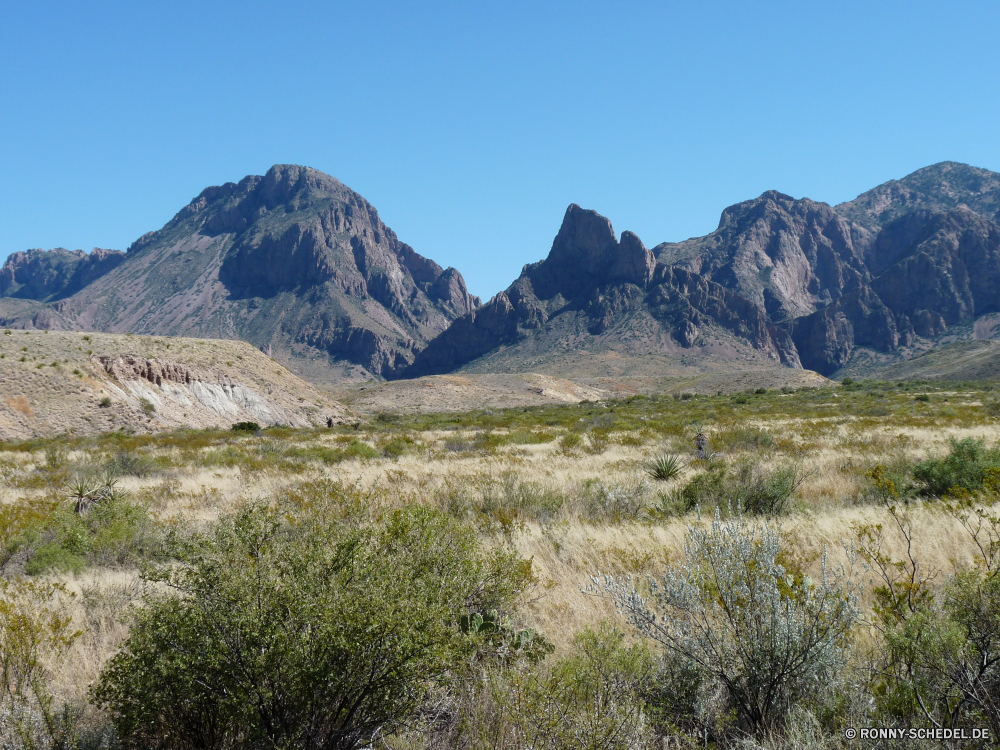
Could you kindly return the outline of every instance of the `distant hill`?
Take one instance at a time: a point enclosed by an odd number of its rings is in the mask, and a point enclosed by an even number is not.
[[[894,380],[936,380],[981,381],[1000,379],[1000,341],[992,340],[969,340],[945,344],[906,361],[884,367],[876,372],[879,377]]]
[[[111,430],[151,432],[182,427],[229,427],[238,421],[253,421],[261,425],[324,426],[329,417],[339,423],[355,419],[348,410],[245,342],[93,333],[13,330],[0,334],[0,441],[71,432],[85,434]]]
[[[299,373],[319,381],[385,375],[407,366],[416,352],[457,317],[477,307],[479,300],[469,294],[459,271],[442,268],[397,239],[368,202],[334,178],[304,166],[276,165],[263,176],[249,176],[238,182],[207,188],[160,230],[137,239],[114,268],[49,308],[0,306],[0,324],[180,336],[243,339],[279,358]],[[4,265],[21,285],[16,291],[38,288],[37,293],[19,295],[41,301],[66,295],[42,294],[51,287],[40,280],[41,271],[67,261],[59,250],[44,256],[33,255],[35,274],[19,258]]]

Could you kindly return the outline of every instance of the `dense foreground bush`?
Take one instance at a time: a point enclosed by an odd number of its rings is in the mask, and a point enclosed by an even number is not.
[[[194,542],[182,565],[159,576],[169,589],[149,596],[122,651],[110,662],[93,694],[110,712],[126,747],[212,750],[216,748],[354,748],[364,746],[414,712],[431,684],[472,653],[477,639],[458,626],[462,614],[506,609],[530,578],[530,566],[506,551],[482,552],[474,534],[447,517],[417,506],[397,511],[379,522],[354,528],[301,519],[288,521],[265,507],[253,506],[223,520],[213,534]]]

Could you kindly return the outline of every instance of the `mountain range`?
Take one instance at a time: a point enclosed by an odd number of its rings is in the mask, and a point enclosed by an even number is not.
[[[442,268],[399,240],[369,203],[334,178],[305,167],[277,165],[265,174],[205,190],[160,230],[139,238],[126,252],[32,251],[11,255],[0,272],[0,326],[245,339],[280,360],[300,375],[319,381],[407,377],[454,372],[545,372],[594,376],[657,372],[677,366],[714,369],[745,365],[803,367],[828,375],[899,362],[958,338],[992,338],[1000,318],[1000,173],[947,161],[884,184],[837,206],[771,191],[723,210],[717,230],[703,237],[647,247],[632,231],[616,234],[608,218],[571,204],[546,258],[527,266],[509,287],[484,304],[469,294],[458,270]]]

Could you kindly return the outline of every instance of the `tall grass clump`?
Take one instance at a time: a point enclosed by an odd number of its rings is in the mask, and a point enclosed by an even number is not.
[[[636,477],[628,480],[616,482],[606,482],[595,479],[585,480],[580,495],[580,504],[585,517],[590,520],[615,523],[637,519],[646,507],[648,486],[644,477]]]
[[[731,505],[738,507],[750,515],[776,516],[786,513],[797,489],[805,478],[796,465],[787,465],[769,468],[751,460],[743,460],[731,466],[721,462],[712,462],[707,471],[697,476],[680,491],[687,510],[720,508],[724,509]]]

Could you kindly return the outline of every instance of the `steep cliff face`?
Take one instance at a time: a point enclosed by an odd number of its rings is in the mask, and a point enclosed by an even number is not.
[[[292,369],[318,380],[385,375],[408,365],[417,351],[455,319],[478,307],[479,300],[469,294],[459,271],[442,268],[399,240],[365,199],[332,177],[306,167],[277,165],[262,176],[249,176],[238,182],[207,188],[160,230],[136,240],[120,265],[59,305],[57,312],[72,327],[104,331],[243,339],[271,351]]]
[[[609,219],[573,204],[568,208],[547,259],[527,266],[516,281],[482,307],[461,317],[417,355],[413,365],[401,373],[405,377],[449,372],[504,347],[521,347],[522,361],[503,365],[523,369],[540,365],[526,353],[550,351],[550,359],[558,358],[561,352],[584,351],[595,347],[622,356],[666,354],[677,357],[687,349],[695,355],[724,341],[738,341],[750,347],[762,360],[784,361],[794,366],[799,363],[786,333],[771,327],[762,309],[749,300],[692,271],[660,265],[636,235],[626,230],[618,240]]]
[[[723,211],[718,229],[709,235],[679,243],[664,243],[654,248],[658,261],[666,265],[683,267],[699,274],[754,302],[774,322],[791,319],[812,313],[856,289],[868,279],[865,259],[876,237],[872,232],[841,217],[828,205],[805,199],[797,200],[776,191],[769,191],[757,198],[734,205]]]
[[[883,229],[876,244],[871,267],[880,271],[862,288],[825,309],[792,322],[790,330],[805,367],[829,374],[847,362],[854,347],[863,345],[887,354],[911,343],[916,335],[931,340],[954,326],[1000,310],[1000,226],[965,207],[941,213],[923,209],[902,215]]]
[[[9,256],[0,270],[0,297],[9,297],[42,301],[54,301],[70,296],[118,266],[125,259],[125,252],[96,248],[88,254],[81,250],[70,251],[63,248],[50,250],[33,249],[23,252],[16,252]]]

